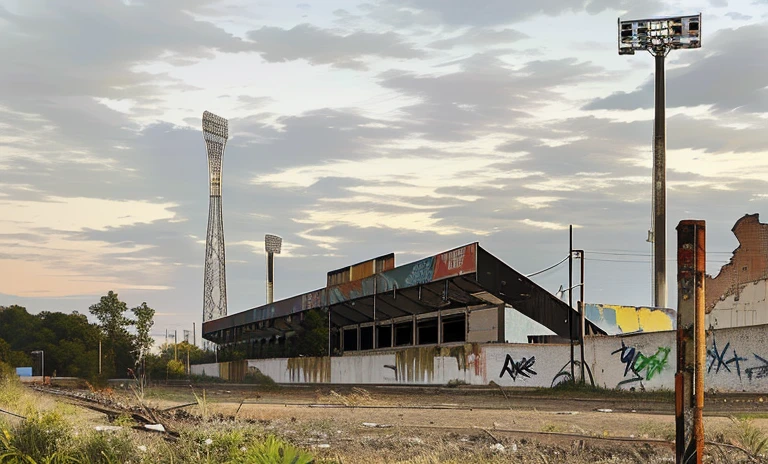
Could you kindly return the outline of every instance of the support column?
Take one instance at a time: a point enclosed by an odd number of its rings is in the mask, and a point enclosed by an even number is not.
[[[497,342],[502,343],[506,342],[505,317],[506,304],[500,304],[497,308]]]

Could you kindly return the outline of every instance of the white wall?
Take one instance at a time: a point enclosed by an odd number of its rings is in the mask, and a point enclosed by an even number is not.
[[[765,299],[768,292],[768,279],[747,283],[739,292],[738,301],[735,294],[730,295],[724,299],[717,302],[714,308],[707,316],[707,325],[719,328],[739,327],[760,324],[768,324],[768,304]]]
[[[567,379],[570,374],[570,346],[566,344],[466,344],[438,348],[434,347],[409,348],[390,352],[362,353],[330,358],[304,358],[248,360],[248,368],[256,368],[279,383],[389,384],[445,385],[454,379],[475,385],[487,385],[492,381],[501,386],[548,387]],[[669,331],[620,336],[588,337],[585,345],[586,379],[601,387],[644,390],[673,389],[676,366],[676,332]],[[705,388],[720,391],[742,391],[768,393],[768,325],[715,330],[708,334]],[[192,365],[192,374],[218,376],[218,364]],[[580,348],[575,344],[575,374],[579,378]]]
[[[192,375],[203,375],[213,377],[220,377],[219,363],[209,363],[205,364],[191,365],[190,368]]]

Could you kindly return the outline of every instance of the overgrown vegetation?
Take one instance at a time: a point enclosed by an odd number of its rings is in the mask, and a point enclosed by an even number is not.
[[[148,381],[187,377],[186,360],[193,364],[213,362],[216,355],[212,352],[203,350],[186,342],[162,345],[160,354],[150,353],[153,340],[150,335],[155,311],[145,303],[131,309],[111,291],[88,309],[97,320],[98,324],[89,323],[86,315],[75,311],[70,314],[55,312],[43,312],[33,315],[21,306],[0,307],[0,369],[12,369],[16,367],[32,366],[34,375],[40,375],[41,359],[31,355],[31,351],[43,351],[45,355],[45,376],[78,377],[84,379],[95,385],[106,385],[107,378],[137,378],[140,390]],[[99,375],[99,343],[100,339],[102,343],[102,374]]]
[[[754,456],[759,456],[768,450],[768,436],[760,429],[754,425],[752,419],[742,419],[731,417],[734,426],[732,430],[732,439],[740,446],[748,451]]]
[[[179,439],[168,441],[162,436],[136,431],[129,428],[134,422],[127,414],[114,421],[113,425],[126,427],[118,431],[97,431],[76,415],[83,413],[73,407],[65,407],[38,393],[27,390],[12,376],[2,376],[0,380],[0,408],[27,417],[23,419],[13,416],[12,422],[0,417],[0,464],[145,464],[198,463],[248,464],[306,464],[315,462],[312,455],[267,432],[260,425],[231,422],[211,422],[208,413],[204,414],[202,423],[182,428]],[[204,392],[197,398],[200,409],[207,412],[208,405]]]

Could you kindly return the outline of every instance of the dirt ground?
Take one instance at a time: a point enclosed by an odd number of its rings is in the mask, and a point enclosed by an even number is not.
[[[311,450],[318,458],[345,463],[387,463],[402,462],[425,463],[450,462],[463,463],[500,462],[544,463],[674,462],[674,402],[671,393],[606,393],[479,390],[470,388],[315,387],[282,387],[268,388],[222,385],[211,385],[204,387],[154,387],[148,395],[148,403],[161,409],[195,402],[193,390],[200,396],[205,389],[206,399],[203,411],[197,404],[180,408],[180,415],[205,413],[221,420],[233,420],[260,424],[267,430]],[[737,418],[746,419],[758,430],[768,433],[768,398],[760,395],[725,395],[709,394],[706,401],[705,428],[707,440],[726,445],[707,445],[705,462],[753,462],[745,453],[727,445],[746,447]]]

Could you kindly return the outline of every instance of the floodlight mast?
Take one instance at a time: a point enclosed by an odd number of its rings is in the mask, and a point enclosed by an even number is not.
[[[270,234],[265,234],[265,250],[267,254],[267,285],[266,289],[267,293],[267,304],[273,303],[274,275],[274,254],[280,254],[281,252],[282,238],[278,236]]]
[[[206,243],[204,278],[203,322],[227,316],[227,309],[225,259],[225,249],[223,225],[221,191],[222,193],[222,158],[228,138],[228,123],[226,119],[205,110],[202,120],[203,137],[206,144],[209,172],[209,185],[210,189],[209,210]]]
[[[649,51],[655,58],[655,109],[653,143],[653,171],[652,188],[653,198],[652,202],[653,208],[652,240],[654,245],[653,270],[654,307],[667,307],[666,250],[666,129],[665,106],[665,58],[672,49],[700,48],[701,44],[700,34],[701,14],[696,15],[676,16],[624,21],[618,18],[618,51],[620,55],[632,55],[637,51]]]

